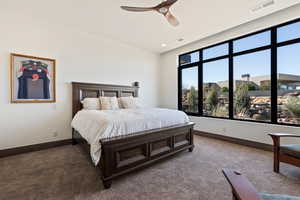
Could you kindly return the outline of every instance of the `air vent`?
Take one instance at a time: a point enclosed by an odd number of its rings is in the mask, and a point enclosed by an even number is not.
[[[275,1],[273,0],[266,0],[264,1],[263,1],[257,5],[254,6],[251,10],[252,12],[256,12],[264,8],[271,6],[271,5],[275,4]]]

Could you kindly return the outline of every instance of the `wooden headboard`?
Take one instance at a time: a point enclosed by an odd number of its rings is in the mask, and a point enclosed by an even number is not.
[[[128,86],[118,85],[100,84],[90,83],[72,82],[72,116],[74,117],[77,112],[82,109],[82,106],[81,102],[84,98],[89,97],[93,97],[106,96],[111,97],[115,96],[118,97],[122,97],[131,96],[138,97],[138,91],[139,87],[137,86]]]

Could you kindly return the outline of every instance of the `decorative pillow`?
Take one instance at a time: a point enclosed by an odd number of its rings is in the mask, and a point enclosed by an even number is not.
[[[120,98],[122,106],[126,109],[135,109],[145,107],[140,103],[139,98],[135,98],[131,96],[129,97],[122,97]]]
[[[84,98],[82,102],[81,100],[82,106],[83,104],[83,109],[88,110],[100,110],[100,103],[99,98]]]
[[[116,97],[99,97],[101,106],[101,110],[114,110],[119,109],[118,101]]]

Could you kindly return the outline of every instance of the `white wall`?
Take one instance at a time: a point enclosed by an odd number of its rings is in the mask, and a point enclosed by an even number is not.
[[[234,28],[204,39],[199,41],[161,55],[160,84],[160,106],[170,108],[177,108],[177,99],[178,95],[177,86],[177,77],[178,55],[190,51],[211,45],[217,43],[262,29],[300,17],[300,5],[298,5],[268,16]],[[190,117],[196,124],[196,129],[202,131],[225,135],[233,137],[271,144],[271,139],[265,134],[272,132],[281,132],[300,133],[300,129],[298,128],[284,126],[272,125],[258,123],[223,120],[199,117]],[[291,140],[285,142],[290,142]]]
[[[71,86],[70,82],[74,81],[130,85],[135,81],[139,81],[141,86],[140,91],[140,96],[148,106],[158,106],[158,78],[159,56],[155,54],[103,37],[72,30],[62,26],[51,26],[46,23],[35,23],[34,18],[32,21],[22,20],[19,15],[14,18],[10,16],[0,13],[0,84],[1,88],[0,97],[0,149],[10,148],[46,142],[71,138]],[[49,104],[11,104],[9,100],[10,98],[9,73],[9,56],[11,52],[36,56],[53,58],[57,60],[56,76],[57,102]],[[53,137],[54,131],[58,131],[58,137]]]

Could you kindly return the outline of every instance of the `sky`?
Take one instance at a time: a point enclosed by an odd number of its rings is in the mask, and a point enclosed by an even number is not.
[[[269,49],[257,52],[234,57],[234,79],[240,79],[242,74],[250,74],[251,77],[266,75],[270,75],[271,71],[270,62],[271,64],[271,54]],[[286,46],[278,47],[278,73],[300,75],[300,43]],[[204,63],[203,68],[203,82],[216,82],[228,80],[228,58],[220,60]],[[270,30],[253,36],[234,41],[234,52],[237,52],[270,44]],[[279,28],[277,34],[277,41],[280,42],[300,37],[300,22]],[[182,79],[183,87],[188,87],[195,86],[197,89],[198,75],[198,68],[187,68],[182,71]],[[203,58],[207,59],[228,54],[228,44],[225,44],[207,49],[203,51]],[[192,62],[197,62],[199,57],[198,52],[191,54]]]

